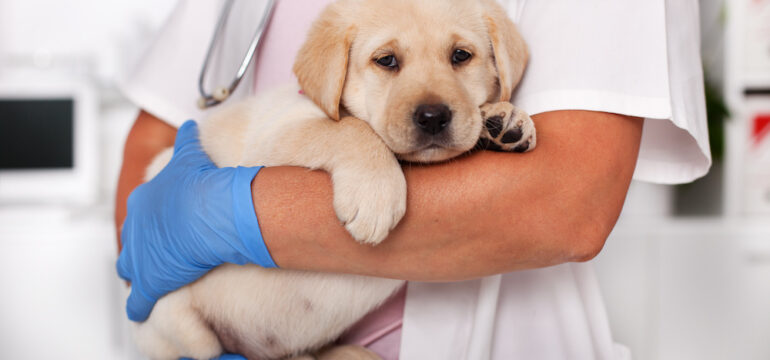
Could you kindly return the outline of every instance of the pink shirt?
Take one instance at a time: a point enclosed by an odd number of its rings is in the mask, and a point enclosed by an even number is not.
[[[270,24],[264,36],[256,63],[254,91],[258,92],[296,80],[292,71],[295,56],[302,44],[313,21],[331,0],[293,0],[291,1],[278,1]],[[342,337],[341,342],[362,345],[377,353],[386,360],[398,359],[401,337],[401,329],[405,299],[406,287],[404,287],[381,307],[368,315],[353,327]]]

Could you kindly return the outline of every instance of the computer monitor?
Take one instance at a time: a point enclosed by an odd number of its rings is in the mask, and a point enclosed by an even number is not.
[[[96,115],[97,109],[94,93],[87,84],[76,82],[57,82],[37,81],[33,82],[7,81],[0,80],[0,205],[12,203],[71,203],[84,204],[93,202],[98,191],[97,174],[98,157]]]

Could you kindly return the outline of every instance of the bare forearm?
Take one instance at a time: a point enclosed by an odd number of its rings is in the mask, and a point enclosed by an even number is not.
[[[425,167],[408,165],[405,169],[408,186],[407,213],[399,225],[381,245],[373,247],[356,244],[339,223],[333,211],[331,183],[327,174],[288,167],[266,168],[259,174],[253,184],[255,205],[264,238],[276,262],[283,268],[351,273],[416,280],[440,281],[465,279],[496,273],[546,266],[593,257],[601,248],[619,213],[634,169],[641,133],[642,120],[611,114],[569,111],[549,113],[534,117],[538,126],[539,146],[533,153],[517,154],[482,152],[444,164]]]
[[[163,150],[173,145],[176,129],[143,110],[137,118],[127,138],[124,148],[123,161],[117,187],[115,210],[115,218],[118,246],[118,252],[121,248],[120,235],[120,228],[126,215],[126,202],[129,195],[134,189],[143,182],[146,169],[154,157]]]

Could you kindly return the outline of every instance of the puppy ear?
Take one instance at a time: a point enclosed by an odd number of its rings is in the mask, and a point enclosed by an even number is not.
[[[340,103],[347,72],[349,53],[353,38],[354,30],[344,14],[350,11],[338,2],[327,7],[313,24],[311,28],[306,41],[298,53],[293,70],[305,95],[309,96],[330,118],[340,120]]]
[[[485,0],[483,3],[485,7],[484,15],[488,33],[493,49],[500,87],[500,96],[499,101],[509,101],[515,88],[518,84],[522,77],[527,63],[529,54],[526,44],[504,9],[494,0]]]

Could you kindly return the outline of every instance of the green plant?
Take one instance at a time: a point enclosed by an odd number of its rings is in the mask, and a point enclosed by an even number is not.
[[[707,120],[712,157],[715,161],[720,161],[724,158],[725,138],[725,121],[729,118],[730,114],[721,91],[706,78],[704,84]]]

